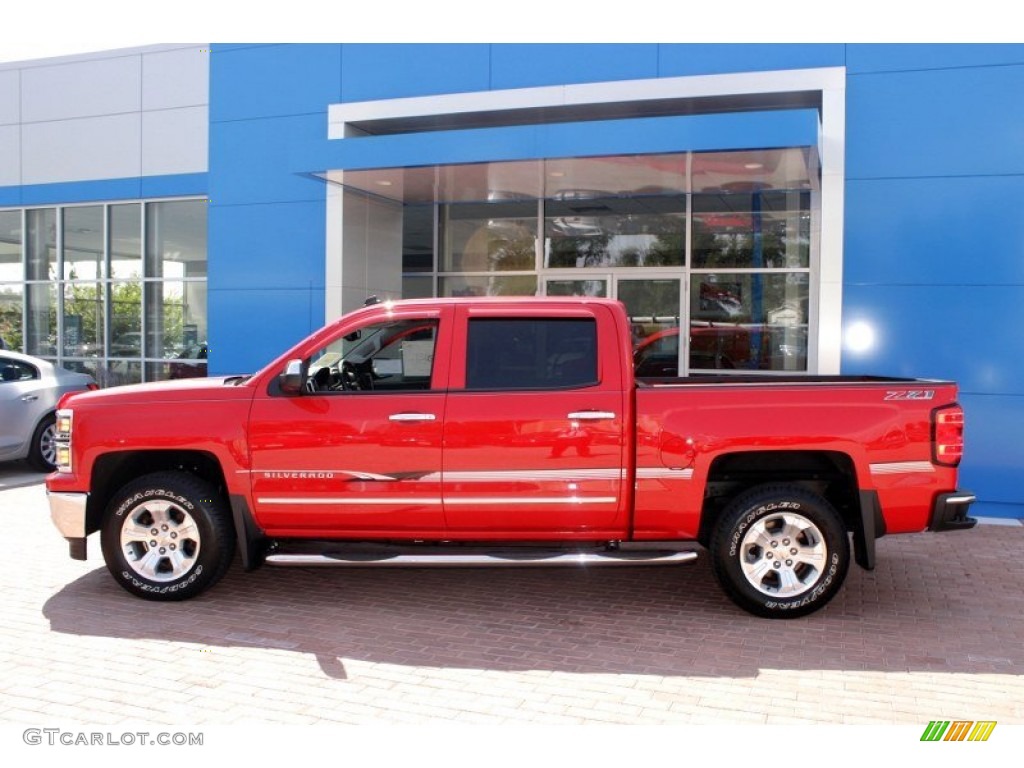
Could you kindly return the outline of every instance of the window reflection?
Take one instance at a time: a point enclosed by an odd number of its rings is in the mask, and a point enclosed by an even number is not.
[[[488,296],[529,296],[537,294],[537,279],[535,275],[514,275],[500,276],[487,276],[443,277],[439,279],[440,296],[461,297]]]
[[[804,371],[807,366],[809,287],[808,275],[804,273],[784,274],[709,274],[693,276],[691,282],[690,333],[690,368],[695,369],[727,369]]]
[[[636,267],[680,266],[684,263],[685,245],[685,198],[681,196],[633,198],[607,197],[606,193],[584,190],[568,190],[545,202],[545,266],[551,268]]]
[[[488,202],[451,204],[443,206],[443,230],[442,272],[481,272],[534,270],[536,265],[537,201],[505,200],[503,193],[493,193]]]
[[[206,343],[206,311],[207,297],[206,284],[198,282],[165,281],[146,284],[147,301],[146,322],[147,329],[145,353],[148,358],[177,358],[189,347]]]
[[[104,344],[105,292],[103,283],[63,283],[63,290],[63,354],[70,357],[102,357]]]
[[[607,297],[607,281],[603,280],[547,280],[546,285],[546,295],[553,296],[575,296],[598,297],[602,298]]]
[[[700,194],[693,197],[693,266],[699,268],[807,268],[810,260],[810,192],[780,192],[758,191],[744,193],[724,192],[715,194]]]

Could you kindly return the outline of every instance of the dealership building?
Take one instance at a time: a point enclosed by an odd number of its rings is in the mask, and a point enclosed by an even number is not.
[[[376,296],[586,295],[621,299],[649,374],[875,374],[956,380],[969,419],[961,485],[978,493],[980,515],[1024,519],[1024,310],[1024,220],[1015,201],[1024,194],[1024,45],[658,44],[342,44],[198,45],[157,46],[0,64],[0,336],[6,346],[90,372],[105,386],[186,376],[240,373],[256,369],[322,324]]]

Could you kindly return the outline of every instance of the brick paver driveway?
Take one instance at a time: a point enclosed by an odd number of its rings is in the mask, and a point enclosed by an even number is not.
[[[594,570],[291,570],[266,568],[246,575],[237,564],[222,583],[198,599],[178,604],[156,604],[133,598],[116,586],[103,566],[94,536],[88,562],[71,561],[48,516],[43,487],[38,484],[0,490],[0,514],[5,530],[0,567],[0,723],[38,725],[45,721],[115,726],[252,723],[375,723],[457,721],[500,723],[897,723],[921,725],[940,717],[1023,723],[1024,715],[1024,527],[985,526],[966,533],[893,537],[879,542],[879,568],[871,575],[854,567],[841,595],[824,612],[791,621],[768,621],[747,616],[727,601],[714,583],[705,557],[691,566]]]

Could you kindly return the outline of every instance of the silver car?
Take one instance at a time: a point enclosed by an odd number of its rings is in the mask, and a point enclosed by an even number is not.
[[[55,445],[54,436],[55,408],[60,397],[67,392],[98,388],[93,378],[86,374],[69,371],[44,360],[10,351],[0,351],[0,461],[27,459],[32,466],[41,471],[52,471],[55,465]]]

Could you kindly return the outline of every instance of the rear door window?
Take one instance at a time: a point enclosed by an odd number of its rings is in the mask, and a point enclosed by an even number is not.
[[[495,390],[518,389],[565,389],[591,386],[598,383],[596,321],[592,318],[478,318],[469,320],[466,384],[467,389]]]

